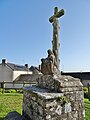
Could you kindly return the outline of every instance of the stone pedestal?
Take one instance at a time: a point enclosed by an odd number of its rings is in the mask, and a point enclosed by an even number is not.
[[[69,76],[60,76],[42,75],[37,81],[37,85],[35,86],[25,87],[24,90],[23,107],[23,113],[24,117],[28,119],[29,120],[84,120],[84,110],[83,91],[83,87],[79,79],[74,78]]]

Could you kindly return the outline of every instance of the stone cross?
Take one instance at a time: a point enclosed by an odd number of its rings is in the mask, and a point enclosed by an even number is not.
[[[54,10],[54,15],[49,18],[49,22],[52,23],[53,27],[53,35],[52,46],[52,50],[55,56],[56,64],[58,70],[59,68],[60,60],[59,57],[60,52],[59,54],[60,48],[60,40],[59,33],[60,29],[59,18],[64,15],[64,11],[62,8],[59,12],[58,9],[58,7],[55,7]]]

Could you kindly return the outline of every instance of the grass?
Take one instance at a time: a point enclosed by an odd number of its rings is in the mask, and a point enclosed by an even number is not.
[[[3,93],[5,94],[0,94],[0,120],[4,120],[3,119],[7,114],[8,113],[12,111],[16,111],[20,113],[21,115],[22,111],[22,101],[23,95],[22,94],[14,93]]]
[[[20,113],[21,115],[22,111],[22,105],[23,95],[18,93],[3,93],[5,94],[0,94],[0,120],[4,120],[3,119],[8,113],[12,111],[16,111]],[[85,105],[85,120],[90,120],[90,101],[88,99],[84,99]]]
[[[90,101],[88,99],[84,99],[85,107],[85,120],[90,120]]]

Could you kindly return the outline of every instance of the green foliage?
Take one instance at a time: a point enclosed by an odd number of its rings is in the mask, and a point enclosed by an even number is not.
[[[88,88],[86,87],[83,88],[84,92],[84,98],[89,98],[90,100],[90,93],[88,93]]]
[[[0,89],[0,94],[4,93],[5,89],[1,88]]]
[[[0,93],[16,93],[18,92],[14,89],[4,89],[0,88]]]
[[[10,92],[11,93],[15,93],[18,92],[14,89],[11,89]]]
[[[4,93],[11,93],[11,91],[9,90],[5,90]]]
[[[88,98],[90,102],[90,93],[88,93]]]
[[[86,87],[83,88],[84,92],[84,93],[88,93],[88,88]]]
[[[84,99],[85,107],[85,120],[89,120],[90,118],[90,101],[88,99]]]
[[[0,93],[4,92],[3,91],[2,87],[1,89],[0,87]]]
[[[60,100],[63,104],[68,103],[69,103],[69,99],[65,96],[62,96],[59,98]]]
[[[88,92],[86,93],[84,93],[84,98],[88,98]]]

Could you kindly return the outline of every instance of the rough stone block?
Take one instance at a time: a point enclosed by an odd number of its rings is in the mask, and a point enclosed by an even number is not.
[[[83,90],[83,86],[79,79],[71,77],[72,76],[55,76],[54,74],[53,78],[51,75],[43,75],[45,76],[41,75],[43,76],[37,80],[37,85],[40,87],[45,88],[56,91],[57,92],[65,92],[80,91],[81,90],[82,91]]]
[[[53,76],[53,77],[49,75],[42,75],[41,78],[38,78],[37,86],[35,86],[25,87],[24,90],[23,108],[23,115],[27,118],[33,120],[78,120],[82,118],[82,120],[84,120],[84,109],[83,92],[83,87],[79,79],[75,79],[75,78],[68,76],[70,77],[64,76]]]
[[[66,105],[65,103],[65,113],[71,112],[71,103],[67,103]]]

